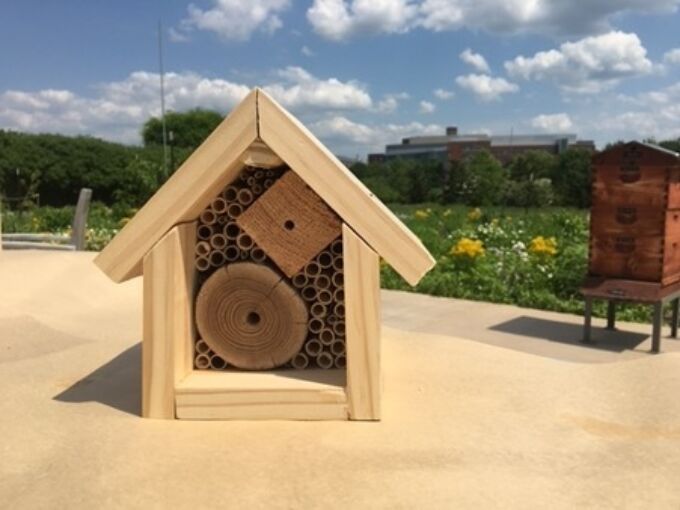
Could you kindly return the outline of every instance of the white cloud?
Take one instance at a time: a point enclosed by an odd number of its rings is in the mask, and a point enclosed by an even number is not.
[[[311,57],[315,56],[315,52],[308,47],[309,46],[304,45],[301,49],[301,52],[304,56]]]
[[[350,148],[354,150],[360,149],[367,152],[382,151],[385,145],[409,136],[435,135],[444,133],[444,127],[436,124],[424,124],[417,122],[413,122],[405,124],[388,124],[370,125],[353,121],[343,116],[332,116],[310,124],[310,130],[316,135],[346,154]]]
[[[631,12],[644,14],[674,12],[680,4],[680,0],[589,0],[585,6],[583,2],[559,0],[315,0],[307,12],[307,17],[314,30],[322,36],[332,40],[342,40],[356,36],[407,32],[418,27],[434,31],[456,30],[464,28],[504,34],[525,33],[535,33],[553,36],[578,35],[601,33],[611,29],[611,20],[622,14]]]
[[[434,104],[428,101],[420,101],[419,105],[419,109],[420,113],[425,114],[430,114],[434,112],[436,108]]]
[[[647,52],[636,34],[614,31],[602,35],[589,37],[573,42],[562,43],[559,49],[538,52],[532,57],[517,56],[514,60],[505,62],[505,68],[511,77],[529,80],[554,80],[564,91],[579,93],[596,93],[616,86],[621,79],[647,74],[653,72],[653,63],[646,57]]]
[[[404,92],[399,93],[386,94],[382,100],[378,102],[376,107],[376,111],[380,113],[394,113],[397,109],[401,101],[408,99],[409,95]]]
[[[664,55],[664,62],[671,64],[680,64],[680,48],[676,48],[666,52]]]
[[[0,127],[31,132],[57,132],[67,134],[86,134],[127,143],[138,143],[140,126],[151,116],[160,115],[159,77],[157,73],[139,71],[130,74],[125,80],[98,85],[94,97],[84,97],[67,90],[48,89],[34,92],[11,90],[0,93]],[[341,110],[372,110],[373,99],[361,85],[353,81],[343,82],[334,78],[320,79],[298,67],[288,67],[277,72],[275,81],[263,87],[285,106],[300,115]],[[198,107],[227,112],[240,102],[251,89],[249,85],[216,78],[207,78],[195,73],[171,73],[165,75],[167,110],[182,111]]]
[[[411,0],[352,0],[348,2],[344,0],[314,0],[313,5],[307,10],[307,18],[316,32],[328,39],[339,41],[356,35],[386,33],[398,33],[407,31],[417,15],[418,9]]]
[[[186,32],[184,32],[173,27],[168,28],[168,36],[170,41],[180,43],[184,42],[188,42],[190,39]]]
[[[468,64],[473,67],[476,71],[487,74],[491,72],[490,68],[484,56],[478,53],[474,53],[470,48],[468,48],[461,52],[459,56],[462,61]]]
[[[542,114],[535,117],[531,120],[532,127],[548,132],[555,133],[563,133],[569,131],[573,126],[572,120],[567,113],[558,113],[556,114]]]
[[[447,90],[439,88],[433,91],[433,93],[438,99],[443,100],[447,100],[451,99],[455,97],[455,93],[452,91]]]
[[[300,67],[290,66],[276,73],[283,81],[262,87],[285,107],[295,110],[324,109],[349,110],[354,109],[368,109],[372,107],[372,101],[371,97],[363,85],[355,81],[343,82],[335,78],[331,78],[323,80],[316,77]]]
[[[213,0],[213,6],[208,9],[202,9],[193,4],[189,4],[187,17],[181,21],[179,34],[185,33],[195,29],[213,32],[224,40],[244,41],[249,39],[253,33],[258,30],[267,33],[273,33],[283,25],[279,15],[291,6],[291,0]]]
[[[516,84],[509,82],[503,78],[497,78],[486,75],[478,74],[470,74],[465,76],[460,76],[456,78],[456,82],[460,87],[473,93],[479,99],[483,101],[488,101],[499,100],[503,94],[518,92],[519,88]]]

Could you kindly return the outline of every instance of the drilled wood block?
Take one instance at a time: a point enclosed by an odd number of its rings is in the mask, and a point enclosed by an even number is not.
[[[341,220],[293,171],[289,171],[241,215],[237,221],[240,227],[252,237],[255,241],[288,277],[292,277],[308,262],[330,243],[341,234]]]

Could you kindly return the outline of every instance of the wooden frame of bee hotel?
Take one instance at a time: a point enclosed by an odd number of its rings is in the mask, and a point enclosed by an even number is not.
[[[416,284],[435,262],[416,237],[345,168],[311,133],[263,91],[255,88],[216,129],[94,260],[110,278],[118,283],[143,274],[144,323],[142,357],[142,416],[155,418],[214,419],[379,419],[381,394],[379,262],[381,255],[409,284]]]

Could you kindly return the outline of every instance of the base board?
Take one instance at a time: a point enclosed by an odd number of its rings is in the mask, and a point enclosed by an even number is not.
[[[344,370],[320,370],[253,372],[231,371],[203,371],[195,370],[175,386],[176,417],[180,419],[213,420],[237,419],[242,420],[275,419],[298,420],[348,420],[348,414]]]

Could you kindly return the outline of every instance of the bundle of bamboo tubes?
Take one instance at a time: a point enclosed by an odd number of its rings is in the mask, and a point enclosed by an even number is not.
[[[227,364],[225,360],[211,350],[207,343],[201,339],[198,339],[195,346],[194,357],[194,366],[198,369],[206,369],[221,370],[226,368]]]
[[[345,318],[342,239],[338,238],[322,251],[299,272],[291,278],[292,285],[298,289],[302,298],[307,302],[309,310],[308,336],[301,350],[291,361],[292,368],[302,369],[314,366],[325,369],[346,367],[345,337]]]
[[[197,241],[195,249],[195,267],[201,273],[207,275],[216,269],[230,262],[249,260],[258,263],[266,263],[267,257],[263,250],[257,246],[249,235],[241,230],[235,220],[241,214],[265,191],[280,177],[285,169],[263,169],[252,167],[246,167],[235,181],[228,185],[199,215],[197,230]]]

